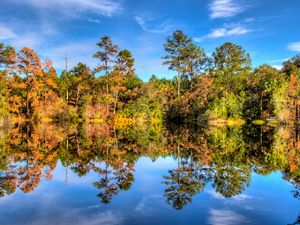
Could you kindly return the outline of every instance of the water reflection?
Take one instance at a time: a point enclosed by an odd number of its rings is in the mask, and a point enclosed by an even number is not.
[[[81,178],[92,172],[97,175],[92,184],[98,191],[97,198],[103,203],[108,204],[121,192],[130,190],[135,180],[135,165],[139,158],[146,157],[155,160],[159,157],[172,157],[177,163],[176,168],[170,168],[161,178],[161,183],[164,188],[163,200],[177,210],[183,209],[187,205],[192,202],[194,196],[204,191],[206,186],[212,186],[216,194],[224,198],[232,198],[240,195],[250,186],[252,173],[267,175],[276,171],[281,171],[283,179],[293,185],[294,189],[291,194],[296,198],[300,199],[300,144],[298,130],[290,127],[247,126],[241,127],[210,127],[205,129],[197,127],[192,128],[171,126],[166,127],[142,124],[135,127],[116,127],[105,124],[85,124],[60,126],[50,123],[45,124],[26,124],[8,127],[0,131],[0,194],[2,198],[19,190],[25,193],[34,191],[44,177],[45,180],[51,180],[53,172],[60,161],[65,168],[65,182],[67,183],[70,170]],[[299,217],[293,224],[299,225]]]

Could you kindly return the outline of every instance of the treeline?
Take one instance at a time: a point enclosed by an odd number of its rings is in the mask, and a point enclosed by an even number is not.
[[[266,64],[252,69],[250,55],[240,46],[227,42],[217,48],[213,54],[209,56],[186,35],[181,31],[175,31],[172,36],[167,37],[164,46],[166,54],[163,58],[164,64],[168,65],[170,70],[176,71],[177,75],[172,80],[162,79],[152,76],[148,82],[144,82],[136,76],[134,66],[135,60],[129,50],[122,50],[107,36],[102,37],[98,43],[99,51],[92,56],[98,60],[98,67],[90,68],[82,62],[69,70],[66,58],[66,69],[58,76],[50,60],[42,62],[32,48],[23,48],[18,52],[12,47],[0,43],[0,117],[5,118],[9,117],[18,120],[84,120],[109,121],[122,125],[137,123],[161,123],[164,119],[202,123],[207,121],[221,123],[230,121],[266,119],[272,118],[283,123],[295,123],[299,120],[300,62],[299,55],[285,62],[280,70]]]

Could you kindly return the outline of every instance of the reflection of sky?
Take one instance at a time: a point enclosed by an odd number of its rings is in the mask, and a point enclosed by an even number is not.
[[[69,170],[68,175],[68,183],[65,185],[65,169],[59,164],[55,171],[52,181],[43,181],[32,193],[24,194],[19,191],[10,196],[0,199],[0,217],[1,225],[51,225],[79,224],[90,225],[109,225],[128,224],[133,225],[150,224],[190,225],[197,224],[225,225],[238,224],[286,224],[294,222],[300,210],[300,202],[294,199],[290,191],[294,188],[290,184],[283,180],[280,173],[274,173],[268,176],[252,175],[250,187],[241,194],[228,199],[215,192],[211,185],[207,185],[203,192],[193,197],[192,203],[187,204],[180,212],[165,203],[163,196],[165,187],[162,183],[162,176],[167,174],[169,169],[176,168],[176,162],[169,158],[164,159],[160,158],[154,162],[146,158],[141,158],[137,163],[135,169],[135,181],[130,190],[122,191],[118,195],[113,197],[111,204],[103,205],[97,197],[99,190],[93,187],[93,182],[99,178],[92,172],[85,176],[80,178]]]

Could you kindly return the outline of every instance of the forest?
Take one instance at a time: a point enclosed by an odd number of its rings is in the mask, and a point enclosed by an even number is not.
[[[179,123],[212,124],[232,124],[255,123],[260,124],[266,121],[283,124],[297,124],[299,119],[300,65],[300,56],[298,55],[284,62],[281,70],[265,64],[256,68],[252,68],[250,55],[240,46],[227,42],[218,48],[210,55],[206,54],[204,49],[195,44],[192,39],[179,30],[166,38],[164,46],[165,54],[162,58],[165,65],[177,74],[172,80],[164,79],[158,79],[154,74],[147,82],[143,82],[135,73],[135,59],[129,50],[122,50],[113,42],[109,36],[103,36],[97,44],[99,51],[92,56],[98,60],[98,67],[90,68],[80,61],[74,68],[68,68],[68,62],[67,57],[64,70],[59,76],[50,60],[42,61],[34,50],[26,47],[17,52],[14,47],[0,43],[0,124],[9,120],[15,123],[27,121],[38,121],[69,122],[80,121],[109,123],[119,127],[138,124],[160,124],[167,120]]]

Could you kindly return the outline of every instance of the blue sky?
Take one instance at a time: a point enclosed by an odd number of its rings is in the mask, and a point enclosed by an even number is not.
[[[163,77],[172,77],[173,73],[168,71],[166,66],[162,66],[161,58],[164,54],[163,45],[165,37],[177,29],[181,29],[195,40],[198,45],[204,48],[209,55],[219,46],[227,40],[243,46],[251,55],[254,67],[264,63],[278,67],[286,59],[300,53],[300,0],[294,0],[193,0],[75,0],[1,0],[0,11],[0,42],[12,45],[18,49],[24,46],[34,48],[43,59],[48,58],[52,60],[59,71],[64,67],[64,56],[68,56],[70,67],[79,62],[83,62],[94,68],[97,63],[91,56],[98,50],[96,44],[102,35],[108,35],[123,49],[127,48],[131,51],[136,59],[136,70],[139,77],[146,80],[153,74]]]

